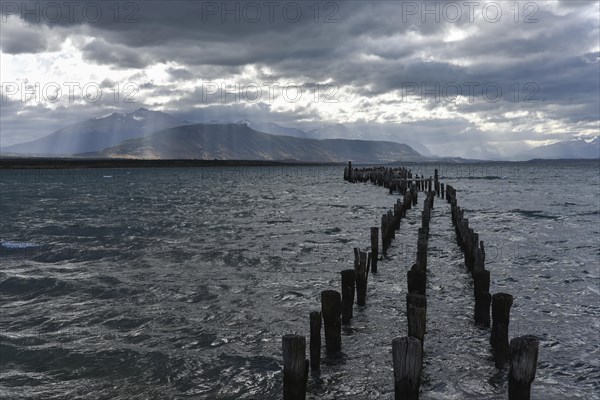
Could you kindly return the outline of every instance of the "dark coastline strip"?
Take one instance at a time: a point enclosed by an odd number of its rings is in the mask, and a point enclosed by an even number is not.
[[[262,160],[210,160],[188,159],[158,159],[154,160],[146,159],[100,159],[66,158],[39,158],[35,157],[27,158],[0,157],[0,169],[60,169],[93,168],[172,168],[195,167],[216,167],[220,166],[231,167],[278,166],[327,166],[340,165],[340,163],[322,162],[280,161]]]

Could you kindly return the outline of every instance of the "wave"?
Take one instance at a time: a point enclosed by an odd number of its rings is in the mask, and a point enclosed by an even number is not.
[[[0,282],[0,291],[3,296],[17,296],[26,299],[34,298],[44,294],[51,296],[59,296],[70,292],[72,288],[70,284],[56,278],[46,277],[39,278],[35,277],[28,277],[12,276],[5,279]]]
[[[504,180],[508,178],[505,176],[499,176],[491,175],[489,176],[459,176],[441,177],[441,179],[449,179],[447,178],[456,179],[479,180]]]
[[[519,214],[525,217],[535,219],[544,219],[557,220],[561,218],[559,216],[551,215],[539,210],[527,210],[517,209],[513,209],[509,211],[513,213]]]

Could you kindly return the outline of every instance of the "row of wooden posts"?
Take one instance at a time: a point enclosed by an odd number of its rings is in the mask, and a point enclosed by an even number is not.
[[[456,190],[452,186],[446,185],[446,200],[450,203],[452,222],[455,229],[457,241],[464,255],[465,266],[473,278],[474,296],[474,322],[485,327],[490,327],[490,302],[492,310],[490,342],[495,363],[497,368],[504,368],[506,362],[510,360],[509,381],[509,399],[530,399],[531,384],[535,377],[539,345],[539,341],[536,337],[528,335],[514,338],[509,342],[508,338],[510,317],[510,312],[513,302],[513,296],[506,293],[496,293],[490,296],[490,272],[485,267],[485,254],[484,241],[479,241],[479,235],[469,225],[468,218],[464,218],[464,212],[457,204]]]
[[[398,199],[391,210],[382,215],[380,227],[370,227],[370,253],[354,247],[354,269],[341,270],[341,293],[335,290],[326,290],[321,293],[321,311],[313,311],[309,313],[310,329],[310,360],[305,360],[306,348],[306,338],[301,335],[284,335],[282,339],[283,349],[283,384],[284,400],[305,399],[309,369],[315,371],[320,370],[321,358],[321,329],[324,328],[325,348],[328,357],[335,358],[341,356],[341,326],[350,322],[353,316],[354,303],[361,306],[366,304],[367,281],[369,273],[377,273],[379,254],[379,234],[381,230],[381,245],[383,258],[387,256],[387,252],[396,231],[400,229],[400,222],[412,205],[417,205],[417,192],[413,184],[409,190],[405,190],[403,200]],[[406,176],[406,171],[403,167],[392,170],[381,168],[357,180],[351,179],[345,170],[344,179],[353,182],[363,182],[368,181],[388,188],[393,177]]]
[[[483,244],[468,223],[456,201],[456,190],[451,186],[440,183],[437,168],[433,178],[412,177],[411,171],[402,167],[394,168],[381,167],[353,169],[350,162],[344,171],[344,180],[351,182],[368,182],[389,188],[390,192],[398,191],[402,197],[381,218],[381,245],[384,258],[406,212],[417,204],[417,191],[426,191],[420,227],[418,231],[416,262],[407,273],[408,292],[406,296],[408,336],[395,338],[392,342],[392,357],[394,369],[395,399],[418,399],[422,368],[427,309],[426,286],[429,227],[435,196],[445,198],[451,205],[452,219],[459,245],[464,254],[466,266],[473,276],[475,301],[475,322],[485,326],[490,326],[490,301],[492,306],[492,322],[491,343],[496,365],[501,368],[510,356],[509,389],[509,400],[529,399],[531,383],[534,379],[537,362],[538,340],[530,336],[515,338],[508,345],[508,324],[513,297],[502,292],[489,296],[490,274],[485,268],[485,252]],[[376,273],[378,268],[379,248],[379,227],[372,227],[370,252],[354,248],[354,269],[341,270],[341,293],[335,290],[321,291],[321,311],[310,312],[310,360],[306,360],[306,338],[301,335],[284,335],[282,339],[283,351],[283,400],[294,400],[305,399],[309,368],[319,371],[321,358],[321,327],[323,326],[327,356],[332,358],[341,356],[341,326],[350,322],[353,316],[354,301],[358,306],[366,304],[367,281],[370,272]]]
[[[394,374],[394,390],[396,399],[418,399],[420,387],[427,314],[426,281],[427,259],[430,220],[434,199],[434,192],[428,191],[424,202],[420,228],[418,230],[416,262],[407,273],[407,280],[408,292],[406,296],[406,304],[407,326],[408,335],[404,337],[399,337],[392,340],[392,355]]]

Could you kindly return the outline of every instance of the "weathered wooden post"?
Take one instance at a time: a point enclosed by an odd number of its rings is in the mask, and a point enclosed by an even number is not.
[[[395,238],[394,219],[394,214],[392,210],[388,210],[387,212],[388,228],[390,237],[390,241]]]
[[[348,163],[348,179],[350,182],[354,182],[353,175],[352,164],[350,160]]]
[[[282,337],[283,360],[283,400],[304,400],[306,393],[307,372],[305,357],[306,349],[305,336],[293,335],[289,334]]]
[[[474,277],[476,272],[483,271],[485,268],[485,251],[483,245],[483,241],[480,241],[480,245],[475,247],[474,256],[474,261],[473,265],[472,276]]]
[[[513,303],[513,296],[505,293],[497,293],[492,296],[492,328],[490,340],[494,354],[495,362],[497,368],[502,368],[506,362],[510,351],[508,339],[508,333],[510,314],[510,309]]]
[[[321,336],[322,316],[321,312],[317,311],[310,312],[310,366],[311,370],[315,371],[320,369],[321,347]]]
[[[424,229],[429,227],[430,215],[430,211],[427,204],[427,201],[425,201],[424,208],[421,214],[421,220],[422,224],[421,225]]]
[[[353,317],[353,310],[355,287],[355,270],[351,269],[341,271],[342,301],[342,323],[349,323],[351,318]]]
[[[328,355],[338,355],[341,350],[341,318],[342,305],[340,293],[334,290],[326,290],[321,293],[322,313],[324,324],[326,350]]]
[[[451,213],[453,226],[456,228],[458,218],[459,208],[455,199],[451,199],[453,200],[450,200],[451,208]]]
[[[366,296],[368,275],[369,269],[370,255],[364,252],[357,248],[354,249],[355,257],[355,266],[356,288],[356,303],[361,306],[366,304]]]
[[[408,332],[408,336],[418,338],[422,346],[424,342],[424,337],[426,329],[426,307],[418,307],[416,303],[412,303],[408,305],[407,312]]]
[[[509,400],[530,400],[531,384],[535,378],[537,363],[539,342],[537,338],[533,336],[520,336],[522,337],[513,338],[510,343],[510,351],[511,355],[509,377]]]
[[[490,280],[490,272],[484,269],[474,272],[473,276],[474,282],[474,294],[475,298],[474,317],[475,322],[484,326],[490,326],[490,308],[491,296],[489,292]]]
[[[485,264],[485,252],[484,241],[480,241],[478,257],[479,257],[478,260],[481,264],[482,268],[484,268]]]
[[[402,337],[393,339],[392,344],[392,353],[394,372],[394,378],[395,400],[418,400],[421,377],[422,363],[422,346],[418,339],[411,337]]]
[[[428,199],[428,207],[431,209],[433,209],[434,205],[434,201],[435,197],[433,193],[432,192]]]
[[[427,259],[428,241],[427,237],[428,233],[428,230],[424,228],[418,228],[417,251],[417,256],[416,260],[417,262],[417,266],[420,270],[425,271],[427,266]]]
[[[473,264],[472,261],[472,252],[473,254],[472,247],[473,242],[472,239],[473,235],[475,234],[473,228],[468,228],[463,230],[463,238],[462,236],[463,244],[463,248],[465,263],[465,267],[469,270],[467,271],[472,271]],[[466,218],[464,221],[468,221]]]
[[[399,230],[402,216],[402,203],[400,199],[397,199],[396,203],[394,205],[394,228],[395,230]]]
[[[479,234],[475,232],[471,229],[471,233],[470,237],[471,243],[469,250],[470,249],[471,253],[469,258],[470,266],[469,270],[474,272],[476,262],[477,260],[477,256],[479,248],[478,246],[479,244]]]
[[[440,186],[440,194],[442,199],[446,198],[445,197],[445,187],[444,183],[441,183]]]
[[[410,191],[412,199],[412,205],[415,206],[417,205],[418,199],[418,193],[414,185],[414,183],[411,187]]]
[[[424,308],[426,314],[427,306],[427,299],[425,295],[419,294],[415,292],[411,292],[406,294],[406,302],[407,310],[409,309],[411,305],[415,307],[422,308]]]
[[[422,295],[426,295],[426,271],[419,268],[418,264],[413,264],[412,268],[407,272],[408,293],[417,293]]]
[[[388,231],[387,227],[388,223],[387,218],[387,214],[383,214],[381,218],[381,224],[382,246],[382,251],[383,257],[387,257]]]
[[[379,235],[379,231],[378,227],[371,227],[371,269],[373,273],[377,273],[378,251]]]

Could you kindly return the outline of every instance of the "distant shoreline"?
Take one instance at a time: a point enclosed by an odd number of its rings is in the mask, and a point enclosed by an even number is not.
[[[124,159],[99,159],[32,157],[0,157],[0,169],[72,169],[95,168],[177,168],[200,167],[250,167],[273,166],[325,166],[346,165],[346,162],[315,162],[291,161],[247,160],[207,160],[185,159],[164,160]],[[524,163],[566,162],[573,163],[599,161],[600,159],[538,159],[523,161],[466,160],[462,162],[451,162],[447,160],[441,159],[437,161],[430,160],[371,164],[355,163],[356,167],[370,165],[394,165],[403,164],[407,165],[424,164],[480,164],[484,163],[501,164]]]
[[[229,167],[292,166],[304,166],[341,165],[341,163],[329,162],[273,161],[251,160],[200,160],[186,159],[166,160],[162,159],[158,160],[130,159],[91,159],[69,158],[31,158],[9,157],[0,157],[0,169],[65,169],[88,168],[153,168],[202,167],[225,166]]]

